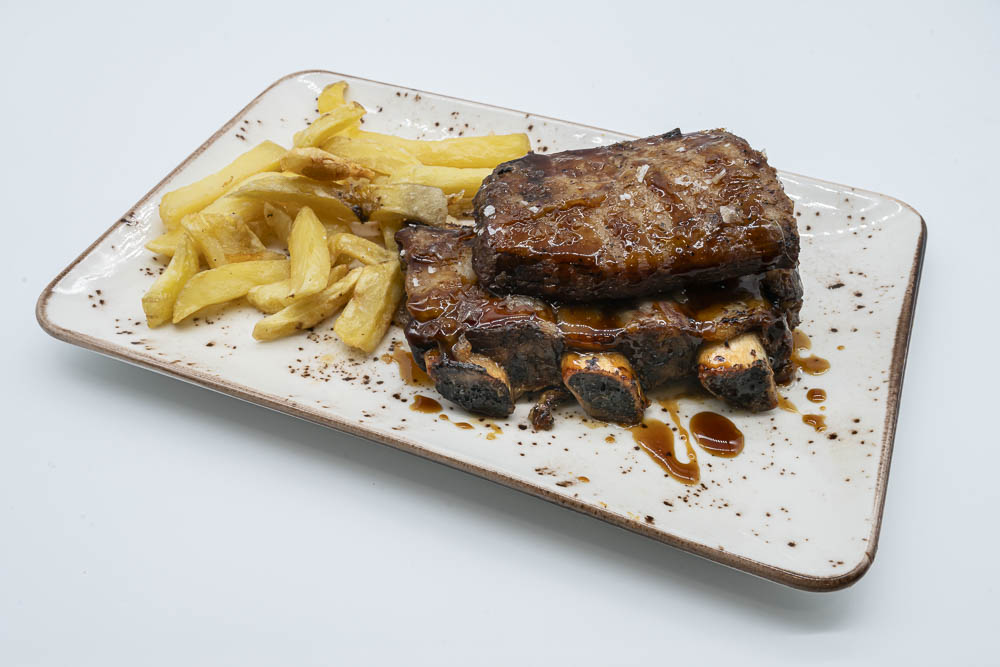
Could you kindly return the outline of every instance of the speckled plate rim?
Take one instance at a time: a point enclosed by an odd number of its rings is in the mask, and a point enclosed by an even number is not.
[[[921,229],[897,325],[890,368],[883,450],[875,490],[876,508],[864,558],[853,570],[831,577],[806,576],[666,533],[652,530],[645,524],[552,492],[544,488],[512,477],[497,469],[472,464],[435,452],[408,438],[375,433],[348,421],[331,417],[325,414],[191,368],[182,368],[144,353],[124,348],[55,324],[48,318],[47,305],[55,287],[63,277],[95,249],[121,222],[147,203],[161,186],[186,167],[220,137],[229,130],[271,90],[287,80],[310,74],[324,74],[351,78],[432,95],[426,91],[325,70],[302,70],[287,75],[272,83],[151,189],[52,280],[42,292],[36,304],[36,318],[43,330],[54,338],[178,379],[315,423],[396,448],[486,479],[597,518],[614,525],[733,568],[792,587],[817,592],[838,590],[853,584],[869,570],[877,551],[903,381],[926,242],[927,231],[924,219],[913,207],[891,196],[875,193],[913,212],[920,220]],[[434,93],[440,97],[505,111],[526,112]],[[611,132],[603,128],[532,114],[536,118],[565,122],[603,132]],[[824,180],[826,184],[849,187]]]

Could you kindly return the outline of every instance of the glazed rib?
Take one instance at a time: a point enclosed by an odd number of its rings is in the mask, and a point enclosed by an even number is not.
[[[477,233],[472,263],[483,287],[498,294],[523,294],[562,301],[589,302],[602,299],[649,296],[694,284],[713,282],[797,265],[799,241],[791,203],[765,157],[739,137],[720,129],[683,135],[677,130],[662,135],[601,147],[550,154],[530,154],[497,167],[483,183],[473,202]]]
[[[791,330],[797,323],[802,289],[795,272],[783,270],[731,280],[711,287],[680,291],[654,299],[586,305],[553,305],[537,298],[514,295],[496,296],[483,289],[471,267],[475,233],[467,228],[437,228],[415,226],[403,228],[396,236],[406,269],[407,321],[404,331],[416,361],[429,372],[442,396],[472,411],[499,417],[511,413],[520,394],[566,386],[592,417],[622,423],[636,423],[646,403],[643,393],[666,383],[698,376],[698,351],[705,344],[721,344],[751,331],[758,337],[778,380],[790,374]],[[714,373],[713,393],[724,399],[740,395],[738,390],[739,374]],[[760,410],[770,399],[763,395],[755,402],[740,401],[742,406]],[[550,424],[548,403],[539,410],[539,424]]]

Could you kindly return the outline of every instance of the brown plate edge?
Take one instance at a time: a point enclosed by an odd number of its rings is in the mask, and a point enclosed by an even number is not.
[[[325,70],[301,70],[282,77],[266,88],[150,190],[52,280],[39,296],[35,311],[37,321],[43,330],[56,339],[209,389],[431,460],[599,519],[616,526],[730,567],[791,587],[814,592],[836,591],[852,585],[866,573],[874,560],[879,538],[902,385],[926,243],[927,228],[924,219],[913,207],[891,196],[874,193],[897,202],[918,216],[921,229],[897,327],[890,372],[883,451],[876,488],[876,511],[864,559],[852,571],[832,577],[807,576],[730,553],[719,547],[710,547],[651,528],[645,524],[552,492],[542,487],[527,483],[497,470],[471,464],[431,451],[408,439],[375,433],[348,422],[295,406],[291,402],[273,399],[248,387],[194,369],[182,368],[130,349],[125,349],[56,325],[47,316],[47,305],[56,284],[126,219],[148,200],[154,192],[202,153],[271,90],[287,80],[309,74],[326,74],[351,78],[437,96],[462,102],[520,113],[526,112]],[[578,126],[618,135],[623,133],[574,122]],[[531,113],[533,117],[568,123],[572,122]]]

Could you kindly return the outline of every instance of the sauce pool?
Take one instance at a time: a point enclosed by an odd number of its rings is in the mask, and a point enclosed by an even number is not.
[[[729,458],[737,456],[742,450],[744,446],[744,438],[743,434],[732,421],[722,415],[712,412],[705,411],[694,415],[690,422],[690,429],[696,441],[701,447],[714,456]]]

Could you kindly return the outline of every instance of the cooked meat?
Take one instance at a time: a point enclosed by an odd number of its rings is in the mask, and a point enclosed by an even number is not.
[[[731,404],[752,411],[764,411],[772,409],[778,405],[778,397],[774,374],[761,340],[757,333],[750,332],[721,343],[705,343],[698,354],[698,377],[702,384],[709,392]]]
[[[529,414],[529,421],[535,430],[550,430],[554,424],[554,416],[553,412],[556,407],[573,399],[573,394],[561,386],[548,389],[541,393]]]
[[[754,275],[709,286],[678,291],[658,299],[587,305],[553,305],[536,298],[513,295],[496,296],[481,288],[471,267],[475,232],[466,228],[437,228],[415,226],[402,229],[396,236],[406,268],[407,322],[404,330],[417,363],[426,368],[443,396],[474,412],[498,416],[509,414],[521,393],[566,385],[592,417],[623,423],[634,423],[644,404],[643,392],[672,381],[696,377],[698,348],[705,343],[722,343],[748,332],[756,332],[774,369],[790,368],[791,322],[796,322],[801,290],[796,275]],[[568,365],[567,359],[586,361],[589,356],[599,360],[594,364]],[[715,392],[725,400],[727,391]],[[545,421],[544,406],[539,415]]]
[[[596,419],[630,425],[639,423],[648,404],[635,372],[628,360],[619,352],[591,352],[583,353],[570,351],[564,355],[562,364],[563,384],[574,396],[587,414]]]
[[[720,129],[683,135],[677,129],[666,134],[607,146],[549,154],[531,154],[500,165],[484,181],[473,202],[477,233],[473,264],[482,285],[498,294],[524,294],[568,302],[590,302],[602,299],[650,296],[678,288],[796,266],[800,245],[791,202],[766,158],[741,138]]]

